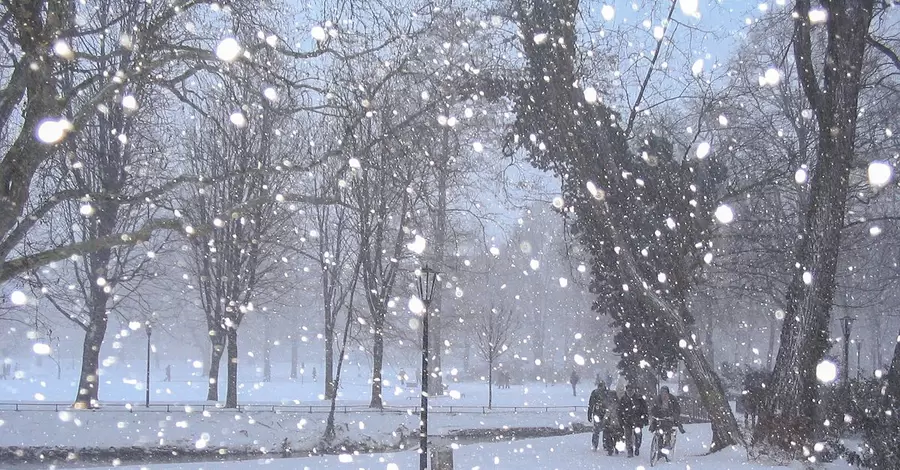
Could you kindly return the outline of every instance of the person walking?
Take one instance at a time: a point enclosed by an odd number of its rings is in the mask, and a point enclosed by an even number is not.
[[[630,383],[626,385],[625,395],[619,401],[618,406],[619,416],[624,427],[626,448],[628,457],[632,457],[640,454],[640,448],[642,440],[642,428],[647,425],[648,418],[646,401],[641,396],[637,394],[635,386]]]
[[[604,425],[604,420],[607,413],[607,389],[605,383],[598,380],[596,384],[596,388],[592,391],[589,399],[588,410],[588,420],[591,424],[593,429],[591,441],[593,451],[597,451],[599,443],[600,434]]]
[[[620,397],[624,395],[624,391],[620,392],[613,390],[609,390],[605,398],[607,405],[607,413],[604,421],[603,440],[603,446],[608,456],[612,456],[614,452],[617,456],[620,451],[617,445],[621,441],[624,445],[624,431],[618,411],[618,402]]]
[[[569,381],[572,387],[573,395],[574,396],[572,397],[577,396],[576,387],[578,383],[580,380],[580,378],[574,368],[571,373]]]

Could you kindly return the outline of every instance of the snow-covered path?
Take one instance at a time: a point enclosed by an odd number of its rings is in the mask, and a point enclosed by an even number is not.
[[[567,436],[524,440],[509,442],[465,445],[454,451],[454,468],[468,470],[472,469],[513,470],[640,470],[649,469],[649,442],[643,444],[644,453],[640,457],[628,458],[623,455],[608,457],[603,453],[590,450],[590,434],[578,434]],[[273,470],[328,469],[404,470],[418,468],[418,453],[412,451],[395,453],[331,456],[303,458],[255,460],[214,463],[196,463],[103,467],[98,468],[138,470],[234,470],[260,467]],[[730,449],[708,456],[704,456],[710,437],[709,425],[687,425],[688,434],[681,435],[673,462],[660,464],[653,468],[688,470],[763,470],[789,467],[777,467],[748,462],[745,454],[738,449]],[[844,463],[834,463],[823,467],[829,470],[843,470],[854,468]]]

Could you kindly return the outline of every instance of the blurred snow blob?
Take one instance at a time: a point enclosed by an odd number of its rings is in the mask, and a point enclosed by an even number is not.
[[[317,25],[312,28],[310,32],[311,35],[316,41],[323,42],[326,40],[328,36],[326,30],[322,27]]]
[[[605,21],[613,21],[615,14],[615,8],[610,5],[603,5],[601,9],[601,15]]]
[[[882,161],[872,161],[868,167],[868,178],[870,185],[878,187],[886,186],[890,181],[892,177],[892,167],[888,162]]]
[[[27,295],[23,291],[16,290],[11,293],[10,297],[10,301],[15,305],[19,306],[27,304],[28,299]]]
[[[37,126],[36,137],[42,142],[48,144],[54,144],[63,140],[69,131],[73,129],[72,125],[66,118],[61,118],[57,119],[45,119]]]
[[[722,204],[715,211],[714,216],[719,222],[723,224],[727,224],[731,223],[734,219],[734,214],[732,209],[727,205]]]
[[[417,234],[413,242],[408,244],[407,243],[407,248],[417,254],[422,254],[426,247],[427,243],[426,239],[421,236]]]
[[[828,383],[832,382],[836,379],[837,375],[837,366],[832,362],[828,360],[824,360],[818,364],[816,368],[816,376],[818,380],[824,383]]]
[[[231,62],[237,59],[241,55],[242,49],[238,41],[232,37],[225,38],[217,45],[215,53],[219,59],[227,62]]]

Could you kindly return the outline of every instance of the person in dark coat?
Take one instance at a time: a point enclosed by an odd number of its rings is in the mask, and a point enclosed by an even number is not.
[[[624,431],[622,427],[618,412],[618,392],[610,389],[605,397],[607,406],[607,412],[604,420],[603,441],[603,446],[608,456],[612,456],[614,451],[617,456],[620,450],[615,446],[619,442],[624,442]]]
[[[625,394],[620,400],[618,404],[619,417],[625,432],[625,440],[628,457],[632,457],[640,454],[640,448],[642,440],[642,428],[647,425],[648,417],[646,401],[638,394],[633,384],[627,384]]]
[[[579,376],[574,369],[573,369],[570,376],[570,380],[569,381],[572,387],[573,392],[573,396],[577,396],[576,389],[577,384],[580,380]]]
[[[607,411],[607,391],[605,383],[598,380],[596,389],[592,391],[589,399],[588,410],[588,420],[591,424],[593,428],[592,438],[591,442],[593,452],[598,449],[600,433],[604,425],[604,421]]]

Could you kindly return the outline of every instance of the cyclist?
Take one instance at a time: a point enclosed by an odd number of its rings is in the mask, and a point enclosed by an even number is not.
[[[650,431],[653,432],[661,431],[663,440],[660,446],[660,457],[665,456],[666,460],[669,461],[668,453],[662,453],[662,449],[670,449],[672,444],[672,438],[676,426],[682,434],[686,433],[680,421],[681,410],[677,398],[671,394],[667,386],[662,386],[657,397],[654,399],[650,414],[652,418],[650,424]]]

